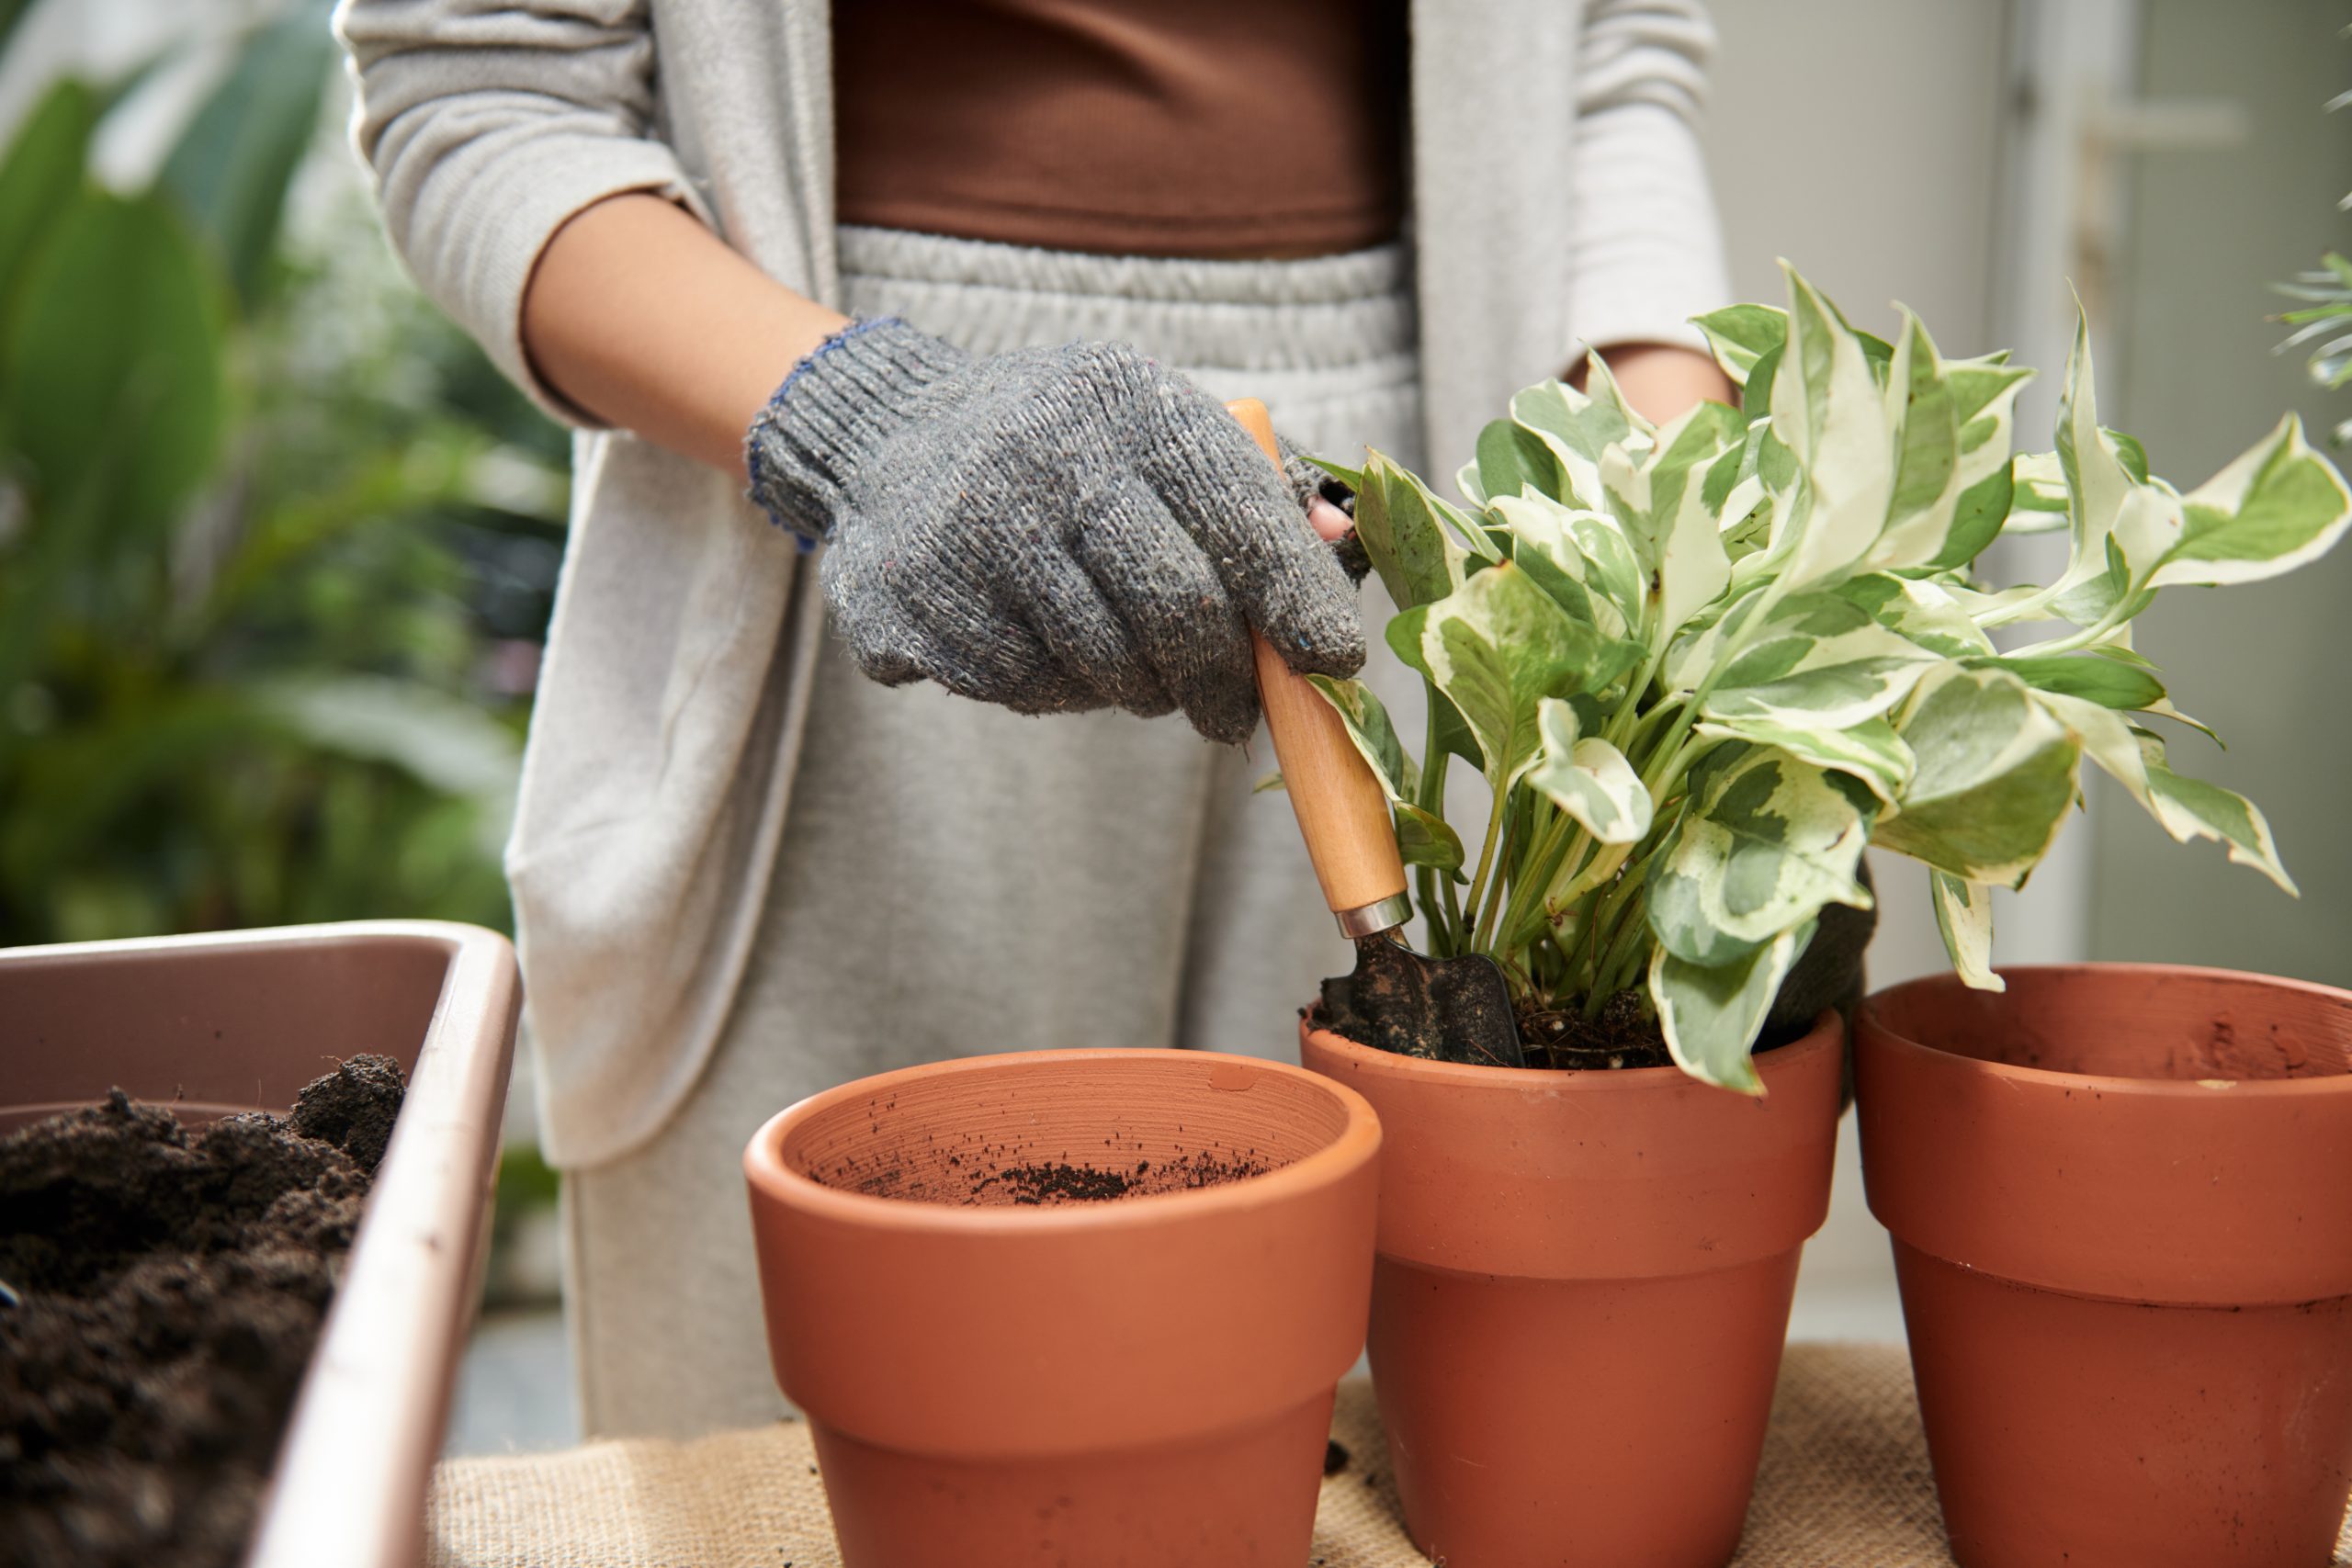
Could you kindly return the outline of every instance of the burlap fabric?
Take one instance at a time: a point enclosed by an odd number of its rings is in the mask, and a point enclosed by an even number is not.
[[[437,1469],[430,1506],[430,1560],[438,1568],[840,1568],[806,1428],[783,1424],[683,1444],[644,1439],[594,1443],[562,1454],[449,1461]],[[1905,1352],[1899,1347],[1796,1345],[1787,1350],[1737,1568],[1950,1568]],[[1344,1470],[1324,1481],[1311,1562],[1319,1568],[1429,1568],[1400,1529],[1370,1384],[1354,1379],[1341,1386],[1332,1435],[1351,1455]],[[2352,1528],[2336,1551],[2337,1568],[2352,1568]]]

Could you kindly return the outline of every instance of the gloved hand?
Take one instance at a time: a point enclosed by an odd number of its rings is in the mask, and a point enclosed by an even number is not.
[[[1116,706],[1151,716],[1181,707],[1202,735],[1225,743],[1247,739],[1259,716],[1248,630],[1256,626],[1298,671],[1344,676],[1360,668],[1366,649],[1351,584],[1332,549],[1315,536],[1293,484],[1213,399],[1125,344],[1083,343],[976,358],[892,317],[854,324],[802,363],[752,424],[745,441],[752,499],[795,533],[828,543],[820,577],[837,627],[864,673],[891,685],[929,678],[959,694],[1033,714]]]

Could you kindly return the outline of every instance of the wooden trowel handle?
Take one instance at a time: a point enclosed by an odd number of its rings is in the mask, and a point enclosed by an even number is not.
[[[1395,839],[1386,795],[1372,769],[1356,750],[1339,714],[1304,677],[1293,671],[1264,637],[1252,633],[1258,686],[1285,786],[1329,907],[1350,936],[1366,934],[1400,923],[1406,878]],[[1242,399],[1226,406],[1277,466],[1281,457],[1265,405],[1255,399]]]

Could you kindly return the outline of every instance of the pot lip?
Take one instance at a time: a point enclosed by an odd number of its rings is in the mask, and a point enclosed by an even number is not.
[[[1881,1000],[1905,992],[1962,986],[1959,975],[1947,972],[1919,976],[1871,994],[1855,1011],[1856,1053],[1875,1049],[1951,1065],[1951,1069],[1984,1076],[2024,1089],[2073,1090],[2086,1086],[2102,1095],[2191,1100],[2218,1105],[2229,1100],[2289,1099],[2352,1094],[2352,1074],[2324,1075],[2304,1078],[2172,1079],[2088,1074],[1987,1061],[1913,1039],[1883,1021]],[[2352,991],[2314,982],[2214,966],[2150,962],[2086,962],[2071,964],[1999,965],[1994,972],[2002,976],[2063,976],[2086,973],[2220,979],[2326,997],[2352,1008]]]
[[[742,1163],[754,1204],[774,1203],[827,1221],[868,1229],[947,1237],[1014,1235],[1052,1235],[1174,1224],[1264,1209],[1333,1188],[1373,1163],[1382,1142],[1381,1127],[1369,1101],[1352,1089],[1293,1064],[1231,1054],[1181,1049],[1096,1047],[995,1054],[927,1063],[853,1080],[803,1099],[767,1120],[746,1145]],[[796,1126],[843,1101],[869,1098],[878,1089],[938,1077],[988,1077],[1009,1067],[1082,1062],[1134,1065],[1174,1063],[1208,1067],[1231,1063],[1298,1079],[1337,1100],[1346,1117],[1340,1131],[1323,1147],[1266,1174],[1201,1189],[1136,1196],[1114,1201],[1057,1205],[967,1207],[866,1194],[826,1186],[791,1168],[781,1156],[784,1139]]]
[[[1677,1066],[1603,1070],[1498,1066],[1436,1061],[1384,1051],[1362,1043],[1312,1021],[1311,1011],[1301,1012],[1300,1037],[1348,1059],[1351,1064],[1393,1075],[1477,1090],[1542,1090],[1551,1093],[1608,1094],[1652,1091],[1684,1084],[1710,1088]],[[1825,1009],[1806,1033],[1756,1058],[1759,1070],[1799,1062],[1813,1055],[1842,1050],[1844,1032],[1835,1009]]]

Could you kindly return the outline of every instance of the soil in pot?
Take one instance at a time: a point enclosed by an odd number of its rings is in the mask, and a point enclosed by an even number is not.
[[[1590,1018],[1580,1006],[1548,1006],[1524,993],[1513,998],[1526,1067],[1539,1069],[1640,1069],[1672,1066],[1672,1055],[1641,989],[1629,987],[1609,998]],[[1784,981],[1753,1049],[1758,1054],[1797,1042],[1811,1033],[1823,1009],[1835,1009],[1849,1026],[1866,988],[1862,959],[1875,927],[1875,911],[1832,904],[1822,909],[1815,936]],[[1389,1033],[1368,1021],[1351,975],[1325,979],[1318,1002],[1303,1014],[1310,1030],[1326,1030],[1351,1041],[1382,1041]],[[1421,1059],[1491,1066],[1441,1036],[1417,1040],[1407,1054]],[[1865,889],[1873,885],[1865,863],[1859,878]]]
[[[98,1104],[0,1136],[0,1564],[185,1568],[234,1564],[243,1555],[277,1448],[404,1094],[401,1075],[390,1057],[358,1055],[305,1088],[289,1116],[241,1113],[190,1130],[166,1107],[132,1101],[119,1089]]]

